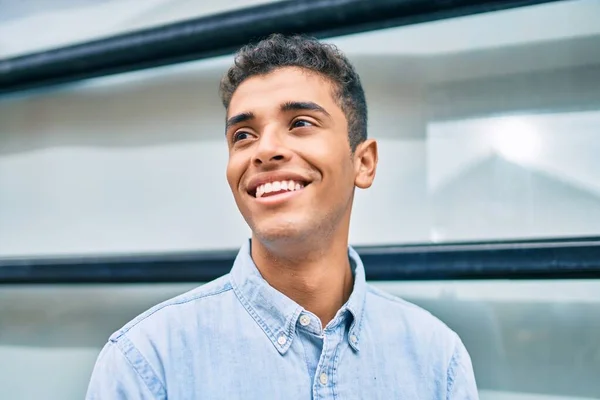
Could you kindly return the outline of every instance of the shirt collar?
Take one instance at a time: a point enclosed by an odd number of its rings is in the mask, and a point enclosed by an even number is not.
[[[348,339],[351,346],[358,351],[362,329],[362,324],[364,319],[364,315],[367,287],[364,266],[360,257],[356,251],[351,247],[349,245],[348,252],[351,267],[353,268],[354,278],[354,285],[352,293],[346,304],[342,309],[347,308],[353,316],[353,320],[348,335]]]
[[[241,303],[262,329],[269,339],[281,354],[285,353],[291,345],[295,336],[297,320],[304,309],[294,301],[275,289],[266,282],[256,267],[251,257],[251,243],[249,239],[242,246],[235,260],[230,276],[233,289]],[[355,250],[349,247],[348,252],[350,262],[354,275],[354,285],[352,293],[345,305],[339,311],[336,318],[342,318],[347,310],[353,318],[347,337],[351,347],[358,351],[362,325],[366,292],[365,274],[363,264]]]

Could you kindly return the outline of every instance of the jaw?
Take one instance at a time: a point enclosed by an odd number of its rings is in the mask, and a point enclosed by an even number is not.
[[[336,243],[348,242],[351,206],[345,207],[343,206],[333,210],[315,209],[316,202],[305,204],[299,201],[289,207],[285,206],[269,208],[263,208],[249,213],[248,223],[252,231],[253,237],[261,243],[272,252],[281,254],[322,253]]]
[[[279,260],[284,262],[288,265],[294,264],[306,258],[317,248],[313,242],[315,237],[308,232],[297,225],[290,222],[289,224],[280,224],[276,225],[267,223],[259,224],[252,228],[252,252],[253,258],[258,252],[262,259]]]
[[[321,252],[335,243],[347,241],[349,226],[349,219],[352,200],[353,195],[337,185],[319,179],[310,181],[302,190],[258,198],[248,192],[245,186],[238,187],[236,202],[244,218],[252,231],[253,240],[260,243],[264,250],[282,257],[286,254],[300,256],[304,253]],[[348,197],[348,204],[339,197]]]
[[[258,198],[242,192],[244,207],[244,216],[254,235],[263,242],[277,242],[291,240],[302,240],[305,231],[315,229],[318,222],[314,220],[315,210],[311,209],[310,195],[314,194],[309,186],[297,191]]]
[[[322,259],[326,255],[333,251],[345,251],[348,245],[349,223],[344,217],[336,221],[329,218],[320,218],[323,216],[312,216],[297,214],[295,218],[284,219],[275,217],[255,222],[251,227],[252,232],[253,251],[251,255],[255,256],[255,249],[261,254],[261,259],[279,260],[289,266]]]

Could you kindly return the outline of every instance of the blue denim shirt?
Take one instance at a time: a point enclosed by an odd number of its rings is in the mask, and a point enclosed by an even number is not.
[[[469,355],[458,336],[441,322],[423,309],[372,287],[366,283],[363,265],[357,253],[349,247],[349,255],[355,279],[352,295],[324,329],[317,317],[269,285],[262,277],[251,259],[249,241],[241,249],[229,274],[149,309],[113,334],[99,355],[88,390],[87,399],[284,399],[288,400],[325,399],[454,399],[479,399]]]

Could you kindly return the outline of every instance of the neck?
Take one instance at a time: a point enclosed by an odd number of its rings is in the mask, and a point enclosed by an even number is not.
[[[273,287],[300,305],[320,318],[323,328],[335,317],[338,311],[348,299],[352,291],[353,279],[348,257],[348,237],[335,239],[325,245],[304,247],[313,249],[307,252],[291,251],[287,253],[281,251],[277,252],[272,251],[273,248],[280,248],[285,246],[266,246],[258,239],[253,236],[252,247],[252,257],[263,278]]]

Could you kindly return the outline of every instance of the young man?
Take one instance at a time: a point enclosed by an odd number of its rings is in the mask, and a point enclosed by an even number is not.
[[[477,391],[469,355],[457,335],[426,311],[367,285],[363,266],[357,253],[348,246],[349,226],[355,188],[369,188],[374,179],[378,158],[376,141],[366,138],[367,108],[359,77],[347,59],[333,47],[308,38],[275,35],[257,44],[241,49],[221,84],[221,95],[227,113],[226,136],[229,152],[227,179],[239,209],[252,231],[252,238],[241,247],[230,274],[150,309],[113,334],[98,358],[88,391],[87,399],[454,399],[478,399]]]

